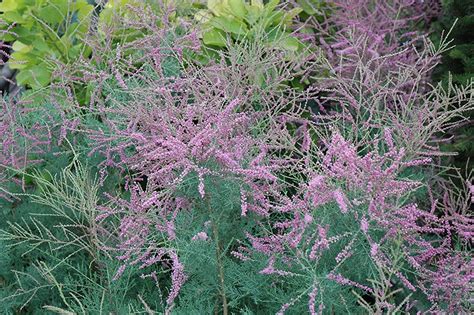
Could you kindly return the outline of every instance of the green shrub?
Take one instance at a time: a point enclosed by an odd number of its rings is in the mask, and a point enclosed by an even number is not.
[[[454,47],[443,55],[441,64],[435,69],[433,77],[435,81],[442,81],[445,86],[450,79],[456,84],[463,85],[467,85],[474,79],[474,31],[474,0],[443,0],[443,14],[439,20],[431,26],[433,30],[432,37],[434,41],[439,41],[440,35],[444,30],[453,29],[450,33],[450,38]],[[467,159],[474,156],[474,126],[472,123],[474,116],[474,111],[466,114],[467,120],[446,136],[451,137],[451,139],[443,145],[443,150],[447,152],[458,152],[458,155],[447,160],[447,163],[463,169],[470,166],[466,164]]]
[[[80,40],[88,32],[91,21],[91,15],[94,7],[85,0],[53,0],[49,1],[39,0],[5,0],[0,5],[0,19],[9,26],[3,26],[5,32],[0,35],[0,39],[12,43],[13,52],[9,62],[10,68],[19,70],[16,79],[19,84],[36,89],[47,86],[51,81],[51,76],[56,67],[56,63],[65,63],[91,53],[90,49]]]
[[[253,39],[259,36],[259,32],[264,31],[266,43],[273,44],[285,50],[292,51],[296,51],[302,49],[302,44],[296,37],[292,36],[290,27],[293,19],[302,11],[301,7],[286,11],[278,9],[279,0],[273,0],[264,5],[262,0],[253,0],[249,3],[243,0],[209,0],[207,4],[207,10],[202,10],[197,13],[195,18],[202,23],[203,32],[202,37],[204,44],[219,47],[226,47],[227,35],[234,40],[238,40]]]

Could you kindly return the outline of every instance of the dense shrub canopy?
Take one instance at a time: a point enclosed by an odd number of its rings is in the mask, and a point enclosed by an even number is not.
[[[457,48],[446,34],[457,16],[461,26],[469,25],[470,17],[460,11],[458,1],[302,0],[283,2],[277,0],[81,1],[63,0],[3,1],[0,5],[3,97],[0,118],[0,313],[63,314],[214,314],[467,313],[472,311],[474,265],[470,252],[474,235],[472,209],[474,194],[472,172],[463,172],[452,165],[455,146],[447,146],[449,136],[464,142],[474,106],[473,82],[469,76],[469,41],[456,26],[450,30]],[[451,66],[455,76],[442,74]]]

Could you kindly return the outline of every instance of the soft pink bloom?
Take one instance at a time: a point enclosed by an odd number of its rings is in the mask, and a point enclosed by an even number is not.
[[[192,238],[193,241],[202,240],[204,241],[208,239],[208,236],[206,232],[199,232],[194,236]]]

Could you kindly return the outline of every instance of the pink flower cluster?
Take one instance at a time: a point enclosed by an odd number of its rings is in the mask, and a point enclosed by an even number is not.
[[[373,67],[382,66],[386,74],[402,65],[415,65],[418,57],[416,49],[424,35],[412,30],[415,24],[426,17],[425,12],[420,12],[420,8],[427,5],[416,0],[412,1],[400,0],[389,1],[365,0],[334,0],[333,4],[337,11],[329,16],[325,26],[328,31],[329,42],[321,36],[320,41],[323,46],[332,65],[336,66],[335,71],[345,73],[347,78],[353,77],[356,64],[360,62],[366,63],[371,62]],[[336,29],[335,35],[330,35],[332,28]]]
[[[267,158],[266,152],[270,147],[263,141],[251,135],[252,124],[256,122],[256,114],[239,112],[238,108],[243,101],[236,99],[219,104],[207,102],[185,105],[181,102],[175,106],[176,99],[171,99],[149,107],[137,105],[136,112],[130,113],[128,109],[123,112],[130,123],[125,130],[114,129],[116,135],[109,136],[99,133],[92,136],[97,142],[96,150],[102,151],[108,158],[108,165],[117,165],[116,157],[139,175],[147,178],[147,184],[151,190],[165,188],[169,190],[178,187],[189,174],[196,174],[199,182],[198,189],[201,198],[205,198],[206,190],[204,180],[206,176],[228,176],[241,179],[242,191],[243,216],[249,209],[262,214],[266,211],[264,207],[258,207],[247,202],[247,191],[251,191],[253,198],[264,200],[263,183],[274,183],[276,178],[271,171],[276,168]],[[125,153],[131,147],[135,152],[130,156]],[[114,145],[113,141],[122,141]]]
[[[117,273],[116,278],[125,270],[125,266],[140,264],[140,269],[164,261],[170,257],[174,260],[171,265],[173,286],[167,302],[169,308],[187,277],[176,253],[167,247],[176,237],[175,220],[179,212],[188,208],[191,203],[205,201],[208,196],[206,178],[221,177],[238,181],[241,188],[241,216],[246,216],[249,210],[263,216],[267,215],[271,207],[267,196],[278,179],[271,172],[280,166],[267,158],[267,152],[271,147],[260,137],[252,136],[252,128],[256,121],[257,113],[239,111],[240,99],[225,100],[220,103],[202,102],[185,104],[176,102],[184,95],[178,95],[159,104],[134,103],[138,105],[133,112],[127,109],[114,111],[129,122],[127,127],[121,130],[117,125],[112,125],[117,135],[107,136],[103,133],[96,133],[92,136],[98,144],[97,150],[104,152],[109,159],[109,166],[118,163],[125,165],[135,173],[128,188],[131,194],[130,201],[115,198],[115,207],[102,208],[103,214],[96,219],[103,220],[112,214],[119,214],[121,218],[119,230],[120,244],[116,247],[122,254],[116,257],[124,263]],[[176,197],[176,191],[192,176],[197,179],[198,200],[188,199]],[[193,236],[192,241],[207,240],[208,236],[204,231]],[[140,184],[146,177],[146,188],[141,188]],[[127,154],[126,150],[133,150],[133,154]],[[116,146],[113,141],[119,142]]]
[[[353,126],[354,141],[345,139],[335,127],[332,136],[315,144],[309,129],[317,127],[312,122],[297,118],[274,119],[278,114],[253,110],[244,93],[213,72],[220,67],[208,67],[209,75],[216,77],[211,87],[203,72],[194,77],[189,70],[180,77],[163,79],[160,72],[163,52],[158,48],[150,53],[160,78],[148,80],[145,85],[129,93],[130,102],[102,108],[100,114],[110,131],[92,131],[91,138],[97,143],[96,150],[107,156],[106,165],[131,170],[130,201],[116,200],[116,208],[104,208],[100,220],[113,213],[121,213],[119,258],[123,263],[115,277],[121,276],[127,266],[134,265],[144,268],[160,263],[171,271],[172,285],[167,302],[169,311],[187,277],[173,242],[178,237],[175,222],[179,212],[191,209],[193,203],[206,201],[210,194],[209,183],[216,177],[230,179],[240,184],[241,217],[256,213],[262,226],[272,226],[261,233],[246,233],[249,246],[241,244],[232,254],[243,261],[252,261],[252,253],[264,254],[269,261],[260,274],[291,278],[329,259],[334,262],[333,268],[325,273],[325,280],[372,294],[376,291],[366,279],[351,279],[340,267],[355,256],[365,254],[368,261],[393,272],[395,285],[411,291],[421,290],[435,305],[448,302],[450,311],[461,311],[472,280],[472,264],[469,258],[457,254],[452,247],[453,238],[461,237],[465,243],[472,241],[471,219],[463,215],[446,214],[434,205],[428,210],[412,202],[411,196],[422,184],[400,176],[403,170],[432,163],[430,158],[418,158],[429,137],[417,132],[418,128],[425,130],[433,112],[422,109],[432,107],[425,93],[426,79],[438,58],[428,53],[420,57],[423,36],[413,31],[412,25],[424,17],[415,13],[419,5],[413,1],[334,0],[337,11],[329,17],[327,24],[319,27],[323,31],[320,41],[334,73],[315,89],[329,94],[328,100],[342,109],[343,123]],[[297,136],[303,135],[299,152],[294,154],[295,137],[282,138],[280,132],[288,123],[297,123]],[[324,305],[316,306],[320,291],[311,277],[308,306],[311,313],[322,312]],[[389,249],[399,242],[405,266],[417,272],[415,277],[396,265]],[[178,198],[175,193],[188,183],[195,183],[196,198]],[[206,242],[213,236],[198,231],[189,241]],[[116,68],[113,72],[122,90],[129,89],[125,80]],[[407,133],[406,142],[419,142],[412,148],[401,144],[399,129]],[[348,219],[354,224],[353,228],[344,230],[336,223]],[[290,184],[284,180],[288,170],[299,177]],[[286,139],[291,143],[290,155],[282,144]],[[297,302],[293,300],[282,306],[281,313]],[[129,76],[141,78],[147,74],[137,73]],[[373,131],[365,142],[358,140]],[[296,268],[302,260],[309,266]],[[320,156],[312,154],[321,146]],[[329,211],[330,220],[321,216]],[[264,119],[271,115],[273,120],[269,123]],[[334,119],[326,113],[323,119]],[[273,126],[258,129],[266,123]],[[304,162],[297,159],[305,154]],[[450,285],[441,285],[449,279]]]
[[[208,175],[220,175],[231,174],[242,177],[254,190],[259,188],[252,183],[256,180],[274,181],[275,177],[270,172],[270,167],[264,165],[263,159],[265,151],[263,143],[259,154],[252,156],[252,151],[260,149],[258,141],[251,138],[248,134],[252,120],[248,114],[235,112],[241,100],[236,99],[231,101],[223,108],[219,108],[219,104],[200,104],[190,105],[186,108],[173,107],[153,109],[141,123],[140,129],[132,135],[137,153],[128,161],[133,169],[148,177],[148,182],[160,187],[168,187],[180,184],[187,175],[192,172],[197,173],[199,181],[199,193],[203,199],[205,196],[204,177]],[[217,163],[218,167],[206,166],[213,162]]]
[[[466,298],[473,275],[471,259],[462,258],[454,252],[451,246],[451,236],[454,232],[463,237],[463,231],[450,224],[447,215],[435,214],[433,208],[428,211],[420,209],[416,204],[404,204],[396,201],[417,189],[421,183],[399,179],[401,171],[408,167],[430,163],[426,159],[406,161],[403,149],[396,149],[388,140],[386,144],[389,149],[384,153],[377,153],[380,143],[375,143],[371,152],[361,155],[359,149],[343,138],[339,133],[335,133],[329,142],[320,166],[320,173],[312,176],[307,184],[303,185],[300,196],[296,196],[281,207],[275,207],[274,212],[292,214],[289,218],[272,223],[275,230],[279,232],[263,236],[247,235],[253,250],[269,256],[269,265],[260,273],[287,276],[295,273],[294,266],[297,260],[294,255],[302,255],[315,264],[326,255],[334,244],[345,242],[345,246],[335,257],[335,266],[340,265],[354,254],[353,244],[358,239],[367,240],[369,257],[379,266],[384,266],[389,270],[396,268],[389,253],[384,249],[397,240],[401,239],[404,256],[408,265],[424,276],[412,284],[400,270],[395,272],[400,284],[412,291],[422,290],[433,300],[449,302],[451,311],[460,311],[462,303]],[[340,210],[332,214],[336,221],[348,216],[358,223],[359,230],[335,231],[332,226],[322,224],[321,218],[314,219],[330,201]],[[361,284],[347,278],[334,269],[326,277],[340,284],[355,287],[371,293],[373,291],[367,284]],[[373,237],[375,231],[383,232],[384,236],[376,241]],[[451,277],[450,285],[441,286],[443,280]],[[446,262],[455,260],[456,264],[449,266]],[[276,267],[277,261],[280,267]]]
[[[0,185],[4,182],[12,180],[8,178],[8,168],[23,170],[30,165],[40,161],[31,157],[45,152],[49,146],[51,137],[50,130],[37,123],[31,123],[28,126],[26,122],[29,111],[25,105],[18,102],[15,96],[2,97],[0,109]],[[11,200],[12,195],[5,189],[0,186],[0,198]],[[13,181],[19,183],[23,182],[14,178]]]

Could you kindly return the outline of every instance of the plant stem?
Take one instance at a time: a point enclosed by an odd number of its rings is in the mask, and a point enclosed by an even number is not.
[[[224,269],[222,264],[221,255],[221,251],[219,239],[219,235],[217,227],[214,220],[212,218],[212,228],[216,244],[216,257],[218,270],[218,274],[220,285],[220,292],[222,301],[223,313],[224,315],[228,315],[228,307],[227,298],[225,292],[225,282]],[[207,207],[210,214],[212,214],[212,210],[210,204],[209,196],[207,196]]]
[[[219,241],[217,228],[213,221],[212,225],[213,231],[216,243],[216,255],[218,267],[218,272],[220,283],[221,288],[220,290],[222,300],[223,312],[224,315],[228,315],[228,306],[225,291],[224,270],[221,259],[221,251]]]

